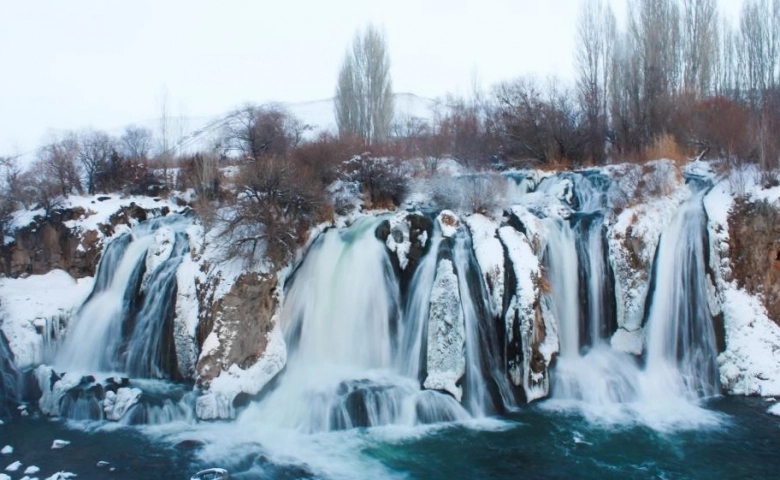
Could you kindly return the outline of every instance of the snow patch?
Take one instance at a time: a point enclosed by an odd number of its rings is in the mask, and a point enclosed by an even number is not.
[[[7,338],[18,367],[22,369],[45,362],[44,338],[39,332],[50,320],[70,317],[88,296],[92,288],[93,281],[92,277],[75,280],[64,270],[53,270],[43,275],[32,275],[26,278],[0,278],[0,317],[3,323],[0,327]]]
[[[427,367],[428,373],[423,385],[427,389],[442,390],[450,393],[456,400],[461,401],[463,390],[456,383],[464,376],[466,363],[465,352],[465,324],[458,287],[458,281],[452,262],[446,258],[439,262],[430,298],[430,307],[428,333]]]

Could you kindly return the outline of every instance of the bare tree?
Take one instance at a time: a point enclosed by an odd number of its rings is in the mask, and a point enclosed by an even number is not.
[[[641,102],[644,131],[641,140],[646,145],[665,130],[671,111],[671,97],[680,91],[681,81],[680,18],[679,6],[675,0],[633,0],[630,4],[629,34],[633,37],[633,46],[637,49],[632,54],[638,56],[640,71]]]
[[[616,33],[616,20],[610,6],[602,0],[586,0],[582,3],[577,26],[577,48],[575,60],[577,71],[577,92],[580,104],[585,116],[589,157],[600,164],[604,160],[608,121],[608,91],[610,83],[611,64]]]
[[[76,161],[80,146],[77,135],[71,134],[60,140],[55,140],[41,148],[38,152],[38,167],[39,175],[48,179],[51,183],[56,185],[60,195],[66,196],[72,193],[83,191],[79,172]]]
[[[116,152],[114,140],[105,132],[92,130],[82,133],[78,138],[80,147],[75,155],[82,167],[85,175],[87,192],[94,195],[99,186],[97,180],[102,170],[107,168],[112,156]]]
[[[312,128],[300,121],[287,111],[281,104],[268,104],[261,106],[248,105],[232,113],[223,130],[224,143],[226,151],[238,151],[245,157],[256,159],[270,155],[285,156],[302,141],[304,132]]]
[[[147,159],[152,149],[152,134],[151,130],[133,125],[126,127],[118,145],[120,152],[126,159],[135,161]]]
[[[780,84],[780,0],[747,0],[744,4],[740,19],[740,53],[743,70],[743,87],[752,104],[757,104],[765,91],[774,88]]]
[[[390,74],[390,62],[384,34],[370,24],[363,33],[358,32],[354,38],[351,51],[347,52],[338,77],[335,99],[335,112],[340,136],[360,136],[369,144],[379,143],[390,135],[394,111],[392,85]]]
[[[683,73],[683,88],[697,98],[701,98],[709,93],[713,82],[713,74],[714,66],[717,60],[718,42],[717,4],[716,0],[683,0],[683,24],[682,35],[683,59],[682,63]]]

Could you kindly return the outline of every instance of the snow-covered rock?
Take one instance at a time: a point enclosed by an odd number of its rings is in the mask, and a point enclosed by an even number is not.
[[[439,262],[430,299],[430,307],[428,331],[427,366],[428,373],[423,386],[428,389],[442,390],[451,393],[459,402],[462,397],[462,389],[457,384],[465,373],[465,326],[458,285],[458,280],[452,262],[446,258]]]
[[[61,449],[65,447],[71,443],[70,441],[58,439],[55,439],[52,444],[51,449]]]
[[[653,199],[649,202],[628,207],[620,213],[608,231],[609,260],[615,275],[615,289],[618,325],[628,331],[637,331],[642,325],[643,318],[655,253],[661,235],[673,217],[677,208],[690,194],[689,188],[682,186],[668,196]]]
[[[176,272],[177,292],[175,307],[174,332],[174,343],[179,374],[184,378],[191,378],[195,373],[198,357],[196,336],[199,319],[199,299],[197,294],[196,279],[205,281],[197,263],[193,260],[192,253],[184,257]]]
[[[91,290],[93,282],[91,277],[75,280],[64,270],[53,270],[43,275],[32,275],[25,278],[0,278],[0,317],[2,321],[0,327],[8,340],[9,346],[14,355],[17,366],[22,369],[44,362],[46,352],[44,336],[38,331],[45,331],[48,325],[70,317],[86,298]]]
[[[610,343],[613,349],[638,356],[642,354],[644,347],[645,338],[644,329],[640,328],[630,331],[622,327],[620,327],[611,338]]]
[[[170,258],[174,248],[175,242],[175,234],[173,230],[167,227],[160,227],[154,234],[154,241],[147,251],[145,262],[146,268],[142,284],[142,290],[146,290],[150,279],[157,267]]]
[[[4,470],[10,472],[15,472],[19,470],[22,465],[23,464],[19,461],[15,461],[7,466]]]
[[[237,365],[230,366],[228,370],[221,372],[219,376],[212,380],[208,393],[198,398],[196,402],[196,414],[200,419],[207,420],[234,418],[235,413],[232,406],[233,399],[240,393],[256,394],[275,376],[282,370],[287,360],[287,350],[279,326],[275,326],[267,335],[268,342],[263,356],[253,365],[246,369],[242,369]],[[208,347],[204,343],[204,350]]]
[[[780,416],[780,403],[775,403],[766,411],[771,414],[776,416]]]
[[[233,406],[233,398],[219,392],[208,392],[196,399],[196,416],[202,420],[208,420],[231,419],[235,417],[235,410]]]
[[[504,252],[501,243],[497,237],[498,223],[481,214],[475,214],[466,217],[465,221],[471,233],[474,252],[481,271],[485,287],[489,295],[489,305],[493,317],[501,316],[505,291],[504,278]]]
[[[443,237],[448,238],[452,237],[456,234],[457,230],[460,225],[460,221],[455,213],[449,210],[442,210],[437,217],[437,221],[439,225]]]
[[[42,392],[42,395],[38,402],[40,410],[44,415],[56,416],[60,415],[60,408],[61,400],[67,392],[81,383],[82,378],[81,374],[67,373],[52,384],[52,376],[56,375],[51,367],[44,365],[40,365],[35,371],[39,386]]]
[[[387,236],[386,243],[387,248],[397,256],[401,269],[405,270],[409,262],[409,253],[411,248],[410,229],[406,218],[408,214],[404,211],[399,214],[395,215],[389,219],[390,229],[390,234]]]
[[[504,319],[509,356],[508,361],[510,378],[515,385],[523,387],[527,400],[531,401],[546,396],[549,391],[549,374],[547,370],[553,356],[559,349],[557,326],[552,315],[544,315],[540,317],[537,307],[540,295],[541,269],[539,261],[526,236],[508,225],[498,230],[500,240],[506,249],[515,281],[515,292],[506,292],[510,297]],[[545,361],[543,365],[531,365],[535,348]]]
[[[12,446],[8,445],[6,445],[0,450],[0,454],[4,455],[8,455],[12,454],[14,450]]]
[[[141,390],[137,388],[119,388],[115,393],[112,391],[107,391],[103,403],[103,409],[107,420],[118,421],[135,405],[139,402],[142,394]]]
[[[37,473],[40,472],[40,468],[36,466],[32,465],[30,466],[29,466],[24,470],[24,474],[27,475],[32,475]]]

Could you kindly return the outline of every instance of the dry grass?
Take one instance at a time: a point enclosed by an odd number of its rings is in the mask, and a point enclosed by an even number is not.
[[[645,160],[668,159],[673,160],[678,167],[682,166],[688,162],[690,157],[689,152],[676,141],[673,135],[668,133],[664,133],[654,139],[654,143],[645,150]]]

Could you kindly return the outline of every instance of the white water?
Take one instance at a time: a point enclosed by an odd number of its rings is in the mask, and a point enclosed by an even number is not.
[[[237,421],[305,432],[317,432],[362,426],[397,425],[414,425],[421,422],[463,419],[469,417],[460,405],[445,394],[421,391],[415,360],[403,361],[393,356],[407,356],[406,351],[394,352],[391,325],[401,320],[400,294],[385,246],[373,236],[379,220],[363,219],[345,231],[329,230],[314,244],[292,280],[292,285],[286,294],[280,321],[290,350],[288,364],[275,389],[262,401],[249,407]],[[419,344],[417,318],[412,326],[413,331],[409,336],[411,345]]]
[[[54,362],[57,367],[67,371],[86,373],[104,371],[113,371],[116,367],[115,356],[122,337],[121,328],[128,300],[125,295],[132,278],[137,277],[148,248],[153,242],[153,236],[145,235],[129,243],[108,283],[103,290],[96,293],[81,307],[72,323],[65,341],[59,350]]]
[[[142,222],[132,232],[118,237],[106,247],[105,254],[100,263],[93,291],[72,320],[67,335],[54,358],[54,365],[63,371],[84,373],[119,372],[142,376],[164,377],[166,373],[160,370],[159,362],[163,330],[161,323],[171,305],[171,296],[175,286],[175,272],[183,255],[188,252],[188,243],[182,232],[189,222],[180,215]],[[139,291],[150,248],[156,241],[155,233],[164,226],[178,233],[170,256],[146,272],[147,283],[142,302],[138,304]],[[123,331],[129,321],[135,328],[128,332]]]
[[[717,351],[712,317],[709,310],[706,281],[704,236],[705,220],[702,199],[704,192],[700,192],[684,203],[675,215],[669,227],[662,236],[658,248],[654,281],[654,290],[650,299],[651,305],[647,321],[647,374],[657,378],[658,386],[665,388],[668,394],[693,398],[711,396],[719,393],[716,357]]]

